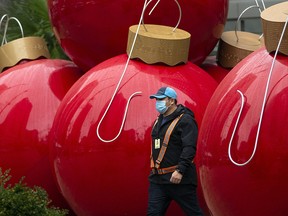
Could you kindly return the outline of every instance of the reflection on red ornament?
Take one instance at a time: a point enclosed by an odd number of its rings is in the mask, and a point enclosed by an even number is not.
[[[149,95],[158,90],[160,86],[172,86],[178,93],[179,97],[178,101],[194,110],[197,120],[200,126],[208,102],[218,84],[204,71],[192,63],[171,67],[160,65],[148,65],[139,61],[131,60],[115,97],[108,112],[99,128],[99,134],[102,139],[109,140],[114,138],[120,129],[126,105],[131,94],[141,91],[140,95],[134,96],[130,102],[124,126],[118,138],[111,142],[102,142],[96,134],[97,127],[109,103],[124,69],[127,59],[127,55],[123,54],[107,60],[94,67],[79,79],[68,92],[61,103],[56,115],[52,130],[55,135],[55,141],[51,150],[55,172],[61,191],[75,212],[79,215],[146,215],[148,183],[150,148],[150,137],[151,127],[157,115],[154,102],[149,99]],[[170,213],[174,211],[172,206]]]
[[[132,1],[128,0],[107,1],[103,0],[92,0],[88,1],[84,0],[47,0],[51,22],[56,36],[64,51],[76,64],[86,71],[101,62],[105,60],[120,54],[125,53],[126,49],[129,27],[133,25],[138,24],[144,3],[144,1],[136,0]],[[199,64],[206,58],[216,45],[223,31],[227,16],[228,8],[228,0],[184,0],[179,2],[182,9],[182,17],[179,28],[187,31],[191,33],[190,52],[189,59],[194,63]],[[153,6],[153,3],[148,7],[145,16],[145,23],[172,26],[176,26],[179,15],[178,8],[174,1],[164,1],[159,3],[152,15],[147,15]]]
[[[288,141],[287,132],[288,128],[286,116],[288,115],[288,65],[287,56],[278,55],[276,59],[274,69],[272,74],[264,110],[263,119],[260,115],[263,104],[266,85],[274,56],[270,54],[263,48],[251,54],[243,60],[233,69],[229,73],[219,85],[209,103],[203,119],[199,137],[198,153],[200,157],[200,177],[206,201],[213,215],[217,216],[230,215],[236,216],[273,215],[287,215],[288,171],[286,170],[288,163]],[[256,136],[260,119],[262,119],[261,124],[259,137]],[[235,127],[235,136],[232,135]],[[237,124],[237,117],[240,116]],[[241,113],[242,103],[243,108]]]
[[[52,174],[49,159],[49,138],[55,114],[62,99],[68,90],[81,75],[80,69],[73,62],[62,60],[53,60],[43,59],[26,62],[8,69],[0,74],[0,162],[2,170],[11,169],[12,183],[18,182],[22,176],[25,176],[24,182],[29,186],[40,186],[47,190],[49,197],[53,202],[52,204],[60,207],[67,208],[67,203],[59,192]]]

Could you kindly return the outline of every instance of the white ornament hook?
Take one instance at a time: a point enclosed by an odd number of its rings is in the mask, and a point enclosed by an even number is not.
[[[283,39],[284,34],[286,30],[288,21],[288,15],[280,38],[279,41],[277,48],[275,52],[271,67],[269,73],[266,85],[263,99],[262,106],[259,119],[254,147],[253,152],[251,156],[247,161],[242,163],[238,163],[234,161],[231,155],[231,147],[235,132],[237,128],[244,104],[244,96],[241,91],[237,90],[237,91],[241,96],[241,102],[242,100],[240,111],[231,137],[230,140],[228,148],[228,153],[230,161],[234,164],[238,166],[243,166],[248,164],[253,158],[255,154],[258,144],[259,137],[263,118],[265,108],[268,96],[268,92],[271,79],[274,68],[275,63],[278,53],[281,44]]]
[[[10,17],[7,14],[3,15],[0,21],[0,30],[1,28],[2,23],[5,18],[7,19],[5,25],[4,30],[3,37],[1,45],[2,46],[7,43],[7,33],[9,25],[9,23],[11,20],[15,20],[19,26],[21,32],[22,38],[24,37],[24,33],[22,25],[20,21],[15,17]]]
[[[178,1],[176,0],[174,0],[178,7],[179,11],[179,16],[178,21],[175,27],[173,28],[172,32],[174,32],[178,27],[181,21],[182,17],[182,10],[180,5]],[[159,4],[160,0],[158,0],[150,11],[149,14],[150,16],[154,10],[157,6]],[[142,24],[146,32],[148,31],[144,23],[144,17],[142,17]],[[152,1],[153,0],[151,0],[146,4],[144,6],[144,13],[145,11],[148,6]]]

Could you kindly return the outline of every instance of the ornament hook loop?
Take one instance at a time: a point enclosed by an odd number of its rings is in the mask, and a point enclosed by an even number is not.
[[[238,28],[239,22],[243,15],[245,13],[249,10],[253,8],[258,8],[260,11],[260,7],[256,5],[253,5],[246,8],[246,9],[242,11],[237,20],[235,24],[235,34],[237,43],[239,41],[238,32]],[[262,38],[263,34],[258,38],[259,42],[261,38]]]
[[[9,20],[9,18],[8,14],[4,14],[1,18],[0,23],[0,30],[1,32],[2,23],[4,23],[5,17],[7,19],[5,24],[4,25],[4,30],[3,35],[2,46],[4,42],[7,43],[5,32],[5,29],[7,32],[7,24]]]
[[[172,31],[173,32],[177,29],[181,21],[182,17],[182,10],[180,5],[178,1],[176,0],[174,0],[178,7],[179,11],[179,16],[178,21],[176,25]],[[154,10],[160,2],[160,0],[158,0],[150,11],[149,14],[150,16]],[[144,15],[142,18],[142,21],[141,21],[144,28],[146,32],[148,31],[144,23]],[[144,6],[144,12],[148,6],[153,0],[151,0],[146,4]]]
[[[238,30],[237,29],[239,25],[239,22],[244,13],[245,13],[249,10],[253,8],[258,8],[258,9],[261,15],[261,11],[262,12],[259,5],[258,0],[255,0],[255,5],[250,6],[248,7],[244,10],[242,12],[239,16],[235,24],[235,35],[237,39],[237,43],[239,40],[239,38],[237,32]],[[265,0],[261,0],[264,11],[266,8],[264,1]],[[260,41],[263,36],[263,33],[259,38],[258,40]]]
[[[0,30],[1,28],[2,23],[6,17],[6,21],[4,29],[3,37],[1,45],[2,46],[7,43],[7,33],[9,26],[9,22],[12,20],[16,21],[19,26],[21,32],[22,38],[24,37],[24,33],[22,25],[20,21],[15,17],[10,17],[8,16],[10,15],[7,14],[3,15],[0,21]]]

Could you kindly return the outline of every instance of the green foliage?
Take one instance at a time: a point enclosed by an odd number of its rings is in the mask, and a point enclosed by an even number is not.
[[[23,184],[23,178],[17,183],[13,187],[7,182],[12,178],[9,174],[10,170],[6,170],[3,174],[1,167],[0,170],[0,216],[60,216],[64,216],[68,214],[68,210],[63,210],[49,205],[52,202],[48,199],[47,192],[43,189],[39,187],[30,188]]]
[[[69,59],[64,53],[62,49],[58,43],[52,30],[51,24],[50,22],[47,4],[47,0],[0,0],[0,19],[4,14],[8,14],[10,18],[11,17],[16,17],[20,22],[23,28],[24,32],[24,36],[37,36],[42,37],[46,40],[48,48],[50,52],[51,58]],[[7,34],[7,40],[10,41],[21,37],[21,32],[17,23],[11,20],[11,25],[9,21],[9,28]],[[3,34],[3,23],[1,27],[0,38],[0,43],[2,42]]]

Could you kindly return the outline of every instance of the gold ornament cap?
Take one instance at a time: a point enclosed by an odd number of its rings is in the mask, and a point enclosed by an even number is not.
[[[261,17],[263,32],[265,40],[265,45],[268,52],[271,52],[276,51],[283,30],[288,14],[288,1],[285,2],[273,5],[266,9],[261,13]],[[282,41],[279,48],[279,52],[285,55],[288,55],[288,29],[287,27],[284,33]]]
[[[130,26],[129,30],[127,46],[127,53],[129,56],[134,40],[135,36],[137,37],[131,54],[131,59],[139,58],[144,62],[148,64],[162,63],[166,64],[170,66],[174,66],[181,63],[187,63],[188,59],[190,43],[190,39],[191,35],[186,31],[182,30],[178,28],[174,28],[167,26],[151,24],[145,24],[145,28],[142,24],[139,28],[138,34],[136,36],[138,25]]]
[[[14,66],[22,60],[26,59],[31,60],[37,59],[41,57],[50,58],[50,56],[45,40],[41,37],[36,37],[33,36],[29,37],[25,37],[14,40],[5,44],[0,47],[0,73],[5,68]]]
[[[258,49],[264,46],[264,41],[263,36],[261,39],[259,35],[253,33],[247,32],[237,31],[237,37],[234,31],[228,31],[223,33],[219,41],[218,51],[217,52],[217,58],[220,65],[225,68],[232,68],[237,65],[240,61],[253,52]]]

